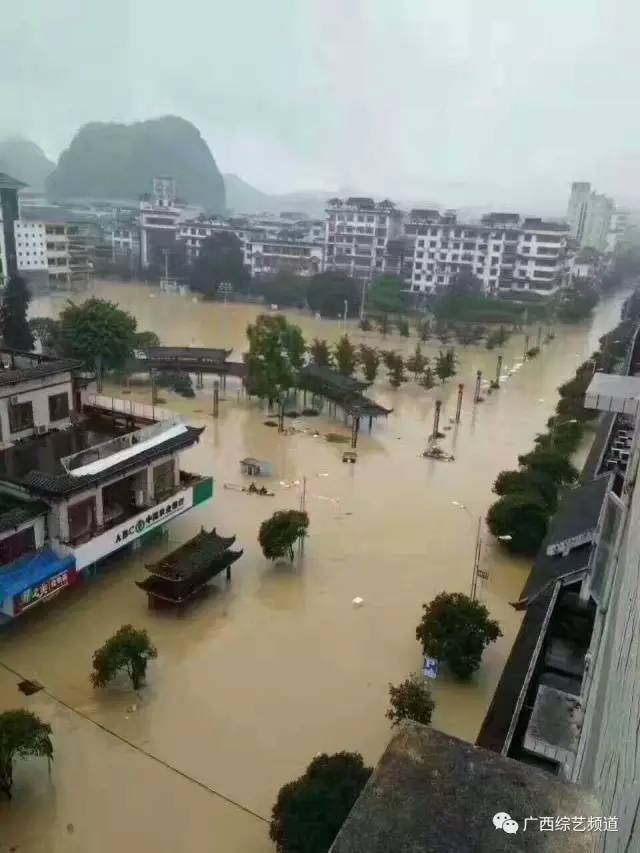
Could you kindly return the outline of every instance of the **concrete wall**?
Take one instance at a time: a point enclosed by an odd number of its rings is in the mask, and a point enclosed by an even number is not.
[[[35,427],[52,425],[60,429],[69,424],[69,418],[54,422],[50,422],[48,396],[67,392],[70,412],[73,406],[71,376],[69,372],[48,377],[22,382],[14,386],[6,386],[0,390],[0,420],[1,440],[5,442],[27,437],[35,433]],[[9,417],[10,400],[15,397],[21,402],[32,402],[34,427],[16,432],[11,432]]]
[[[608,563],[608,581],[597,614],[590,654],[590,664],[583,690],[585,716],[574,780],[593,787],[602,798],[604,815],[618,817],[619,832],[602,833],[597,842],[600,853],[629,853],[640,850],[640,547],[640,490],[635,490],[617,545]]]

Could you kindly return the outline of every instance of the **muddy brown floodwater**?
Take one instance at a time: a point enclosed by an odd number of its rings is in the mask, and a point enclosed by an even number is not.
[[[372,396],[395,411],[360,437],[357,465],[341,464],[342,448],[304,431],[286,437],[263,425],[264,408],[239,396],[239,387],[230,379],[217,421],[211,417],[212,378],[192,401],[168,394],[167,404],[206,429],[198,446],[184,454],[182,467],[213,475],[217,484],[213,501],[170,523],[168,542],[116,559],[98,577],[19,619],[0,636],[0,661],[15,672],[42,682],[50,693],[25,698],[17,691],[17,677],[0,668],[0,709],[25,705],[51,721],[56,753],[50,777],[42,760],[20,763],[13,802],[0,804],[0,850],[41,853],[111,853],[117,849],[148,853],[236,853],[261,853],[272,850],[266,821],[280,785],[300,774],[316,752],[356,749],[375,764],[390,735],[385,715],[389,682],[397,682],[420,667],[420,651],[414,635],[422,604],[443,590],[470,591],[476,515],[486,513],[495,476],[529,449],[557,403],[557,387],[594,348],[598,337],[618,321],[621,294],[600,304],[588,325],[562,328],[538,358],[522,365],[523,334],[514,335],[504,350],[504,370],[513,372],[501,389],[475,408],[470,401],[476,369],[494,374],[496,354],[480,347],[456,348],[461,361],[456,379],[427,392],[411,383],[394,392],[383,377],[371,389]],[[482,562],[490,577],[478,593],[502,626],[504,637],[486,651],[478,676],[463,686],[444,676],[432,684],[436,703],[434,726],[470,741],[475,738],[521,618],[508,604],[518,596],[530,565],[495,547],[488,536]],[[220,581],[181,617],[147,610],[145,596],[132,583],[144,575],[143,562],[191,536],[201,525],[216,526],[223,535],[235,534],[244,552],[229,587]],[[137,317],[139,329],[155,329],[163,343],[233,347],[237,359],[245,346],[245,327],[258,313],[256,306],[204,303],[138,284],[96,283],[88,293],[114,300]],[[126,621],[148,629],[160,652],[138,696],[122,686],[93,691],[88,676],[92,651]],[[301,478],[307,477],[311,528],[303,560],[294,566],[269,564],[261,555],[256,539],[259,523],[276,509],[299,506]],[[252,497],[223,487],[242,481],[238,461],[247,454],[272,461],[276,475],[265,483],[276,492],[275,498]],[[443,400],[444,447],[455,453],[456,463],[446,464],[420,458],[431,427],[435,399]],[[336,341],[344,326],[291,312],[306,334]],[[363,332],[348,323],[351,338],[408,352],[416,340]],[[57,294],[35,299],[31,315],[57,316],[67,295]],[[459,380],[466,386],[461,425],[449,429]],[[324,432],[345,430],[337,421],[323,417],[295,422]],[[133,396],[149,401],[150,391],[134,387]],[[351,605],[355,595],[365,599],[360,608]]]

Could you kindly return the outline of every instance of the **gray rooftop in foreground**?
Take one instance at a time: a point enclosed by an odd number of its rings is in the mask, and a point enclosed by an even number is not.
[[[405,723],[392,739],[332,846],[331,853],[585,853],[593,851],[597,833],[574,831],[539,831],[538,824],[532,823],[523,831],[524,817],[537,816],[554,817],[603,816],[602,806],[591,792],[582,787],[563,782],[547,773],[415,723]],[[521,825],[516,835],[493,828],[492,818],[498,812],[506,812]]]
[[[602,411],[622,411],[633,415],[637,414],[640,401],[640,377],[628,376],[598,372],[594,374],[585,394],[585,408],[598,409]]]

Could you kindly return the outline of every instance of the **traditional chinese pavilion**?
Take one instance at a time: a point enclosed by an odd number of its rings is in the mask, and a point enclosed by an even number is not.
[[[210,532],[202,528],[200,533],[174,551],[157,562],[146,566],[151,575],[143,581],[137,581],[136,585],[147,593],[149,607],[154,608],[166,605],[181,606],[198,593],[212,578],[226,569],[226,579],[231,580],[231,565],[242,556],[243,550],[229,550],[237,537],[222,537],[218,535],[215,528]]]

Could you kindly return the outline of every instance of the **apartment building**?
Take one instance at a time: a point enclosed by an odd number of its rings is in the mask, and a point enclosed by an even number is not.
[[[449,285],[457,274],[466,270],[481,281],[485,292],[496,293],[500,290],[527,290],[545,295],[555,291],[561,284],[568,225],[529,218],[521,219],[518,213],[493,213],[483,217],[480,224],[459,224],[454,210],[442,214],[435,210],[412,210],[405,225],[405,236],[410,248],[408,255],[412,260],[405,267],[405,281],[412,292],[431,293]]]
[[[605,252],[607,248],[607,240],[611,227],[611,221],[615,210],[613,201],[605,195],[592,191],[590,182],[573,182],[571,188],[567,211],[567,220],[569,224],[571,236],[575,238],[580,246],[593,248],[600,252]]]
[[[14,224],[15,241],[18,271],[22,274],[32,287],[38,284],[48,284],[48,270],[47,243],[46,227],[44,223],[16,220]]]
[[[15,232],[14,223],[20,219],[20,210],[19,191],[27,185],[4,173],[0,173],[0,286],[4,286],[6,279],[17,272],[18,268],[15,240]]]
[[[180,453],[198,442],[202,430],[188,427],[176,416],[153,407],[105,398],[81,389],[75,376],[80,366],[77,362],[22,354],[4,350],[0,354],[0,596],[0,622],[14,617],[78,581],[85,570],[119,549],[140,544],[153,530],[212,496],[212,480],[181,471]]]
[[[358,278],[370,279],[384,273],[400,274],[404,257],[403,214],[392,202],[385,200],[377,203],[371,198],[351,197],[344,200],[334,198],[329,200],[325,228],[325,268],[337,270]]]
[[[324,245],[320,243],[278,239],[265,239],[257,235],[249,238],[244,244],[244,252],[245,264],[249,269],[252,277],[263,275],[270,275],[281,272],[289,272],[296,275],[305,276],[310,276],[322,271],[324,267]]]

